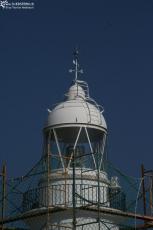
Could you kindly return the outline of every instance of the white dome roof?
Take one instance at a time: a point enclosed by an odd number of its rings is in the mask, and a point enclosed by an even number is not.
[[[87,101],[86,93],[84,89],[79,85],[75,83],[73,86],[71,86],[66,96],[67,96],[67,100],[58,104],[53,110],[49,112],[47,127],[50,126],[60,125],[71,124],[79,125],[79,124],[100,126],[102,128],[107,129],[107,126],[104,118],[102,114],[102,113],[97,105],[90,102],[89,100]]]
[[[68,95],[68,100],[73,100],[77,98],[78,96],[81,100],[81,98],[84,99],[85,99],[85,92],[82,87],[78,84],[75,83],[75,84],[71,86],[68,92],[67,97]]]

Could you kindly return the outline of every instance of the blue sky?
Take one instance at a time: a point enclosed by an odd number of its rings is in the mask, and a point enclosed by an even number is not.
[[[80,63],[84,71],[83,79],[88,82],[90,89],[90,94],[99,104],[103,105],[105,110],[104,114],[108,125],[108,147],[109,159],[122,170],[132,176],[139,176],[142,161],[147,169],[153,168],[153,85],[153,16],[152,12],[153,4],[152,0],[113,0],[77,1],[71,0],[57,1],[40,1],[36,0],[34,10],[0,10],[0,132],[0,165],[6,160],[9,177],[24,175],[39,159],[42,153],[42,129],[47,117],[47,108],[62,100],[73,78],[68,72],[72,65],[72,53],[75,46],[79,46],[80,54]]]

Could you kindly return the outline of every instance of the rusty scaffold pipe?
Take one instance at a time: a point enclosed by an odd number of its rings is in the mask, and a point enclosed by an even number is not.
[[[6,198],[6,163],[3,163],[2,170],[1,174],[0,175],[2,178],[2,199],[1,214],[1,229],[3,230],[4,228],[4,221],[3,221],[5,217],[5,212],[6,202],[5,204]]]

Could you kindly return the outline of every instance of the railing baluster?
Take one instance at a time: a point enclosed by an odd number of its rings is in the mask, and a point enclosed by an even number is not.
[[[49,190],[49,205],[53,206],[54,205],[72,205],[72,184],[67,184],[65,189],[65,184],[51,184]],[[118,191],[111,191],[109,187],[104,186],[100,186],[100,206],[103,206],[110,207],[125,211],[126,207],[126,199],[125,195],[122,191],[116,192]],[[46,186],[30,190],[23,194],[23,212],[31,210],[31,209],[45,207],[47,204],[46,196],[47,188]],[[77,197],[76,195],[76,204],[79,205],[84,205],[98,202],[98,188],[96,185],[82,184],[76,184],[76,191],[78,195]],[[62,198],[65,197],[65,190],[66,192],[66,201]]]

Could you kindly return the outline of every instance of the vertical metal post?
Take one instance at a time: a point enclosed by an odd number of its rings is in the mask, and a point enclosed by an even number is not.
[[[72,196],[73,204],[73,230],[76,230],[76,194],[74,193],[76,193],[75,189],[76,191],[75,176],[75,150],[74,148],[73,155],[73,162],[72,160],[73,164],[73,183],[72,194],[73,198]]]
[[[50,196],[49,191],[49,186],[50,182],[49,184],[50,180],[50,133],[49,131],[47,138],[47,230],[49,230],[49,218],[50,220],[49,215],[49,194]]]
[[[141,171],[142,181],[142,187],[143,201],[143,205],[144,215],[146,215],[146,198],[145,187],[144,174],[144,166],[142,163],[141,167]]]
[[[97,176],[98,182],[97,180],[98,184],[98,229],[100,230],[100,171],[99,164],[100,166],[99,152],[97,154],[97,161],[98,159],[97,164]]]
[[[67,171],[65,166],[64,172],[64,176],[65,186],[64,185],[65,188],[64,193],[65,207],[67,206],[67,202],[69,198],[67,200],[68,195],[67,197]]]
[[[150,214],[152,217],[153,213],[153,175],[151,175],[150,178],[150,183],[149,196],[150,210]]]
[[[98,167],[98,222],[99,230],[100,230],[100,174],[99,176],[100,172],[99,165]]]
[[[4,229],[4,225],[3,222],[5,215],[5,204],[6,190],[6,164],[4,163],[2,167],[2,175],[1,173],[2,177],[2,227],[1,225],[2,229],[3,230]]]

